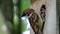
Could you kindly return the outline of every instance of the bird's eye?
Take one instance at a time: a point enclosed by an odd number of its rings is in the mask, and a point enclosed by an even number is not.
[[[26,15],[29,16],[29,14]]]

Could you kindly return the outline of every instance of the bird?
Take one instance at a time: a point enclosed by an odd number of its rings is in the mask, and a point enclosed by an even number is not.
[[[36,14],[34,9],[25,9],[23,12],[21,17],[26,16],[28,16],[29,21],[30,25],[35,33],[36,34],[40,34],[41,33],[42,23],[41,19],[42,20],[38,15],[37,12]]]
[[[41,25],[43,25],[41,29],[42,33],[44,28],[45,23],[46,19],[45,21],[46,17],[46,6],[43,4],[41,7],[40,11],[40,15],[43,21],[43,24]]]

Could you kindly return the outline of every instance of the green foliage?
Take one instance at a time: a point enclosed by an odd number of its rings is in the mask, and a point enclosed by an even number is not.
[[[21,5],[21,9],[20,9],[23,13],[24,10],[29,8],[30,6],[30,0],[21,0],[21,4],[19,5]],[[22,21],[21,26],[21,31],[23,32],[26,28],[26,24]],[[21,12],[21,14],[22,14],[22,13]]]
[[[24,10],[29,8],[30,6],[30,0],[21,0],[21,9],[22,13]]]

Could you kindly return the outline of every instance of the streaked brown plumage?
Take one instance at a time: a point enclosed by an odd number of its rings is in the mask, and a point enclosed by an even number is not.
[[[38,32],[40,29],[39,22],[39,18],[37,14],[36,13],[32,13],[29,19],[30,23],[30,24],[32,27],[35,33],[36,34],[38,34]]]
[[[29,21],[32,28],[35,33],[36,34],[37,34],[42,31],[40,31],[41,29],[41,25],[39,16],[34,12],[36,10],[30,9],[26,9],[25,11],[24,9],[23,16],[27,15],[28,17],[29,15]]]

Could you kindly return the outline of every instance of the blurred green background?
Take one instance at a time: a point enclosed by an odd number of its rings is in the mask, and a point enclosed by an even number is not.
[[[1,12],[3,15],[2,15],[4,19],[5,22],[3,22],[3,25],[4,23],[7,23],[5,24],[7,26],[8,29],[7,29],[10,32],[10,34],[18,34],[23,32],[25,30],[26,27],[26,24],[23,21],[22,22],[20,17],[22,15],[23,10],[28,9],[30,7],[30,0],[0,0],[0,7],[2,11]],[[2,34],[2,32],[0,32],[0,34]],[[2,20],[0,19],[0,21]],[[2,23],[2,22],[0,24]],[[12,25],[10,26],[10,25]],[[11,26],[13,26],[11,27]],[[21,28],[19,29],[19,28]],[[1,31],[1,30],[0,30]]]

